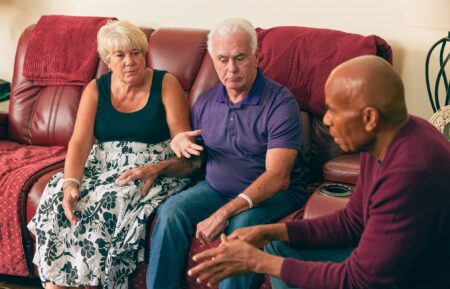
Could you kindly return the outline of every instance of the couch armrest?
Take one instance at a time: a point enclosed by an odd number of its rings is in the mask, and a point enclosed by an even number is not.
[[[339,156],[329,161],[324,165],[323,170],[323,176],[325,181],[331,182],[344,183],[354,185],[356,184],[360,171],[359,154],[348,154]]]
[[[4,140],[8,139],[8,114],[4,112],[0,112],[0,140]]]
[[[310,197],[306,203],[303,215],[303,219],[311,219],[319,217],[330,214],[340,209],[344,208],[347,204],[350,197],[338,197],[328,196],[320,193],[320,188],[319,186]],[[327,182],[321,185],[321,186],[326,185],[335,184]]]
[[[305,206],[303,218],[306,219],[311,219],[326,215],[345,207],[349,200],[350,196],[342,197],[329,196],[321,193],[320,188],[327,185],[344,183],[349,185],[351,187],[356,184],[360,171],[359,154],[348,154],[339,156],[327,162],[323,168],[323,176],[326,182],[316,189],[307,202]]]

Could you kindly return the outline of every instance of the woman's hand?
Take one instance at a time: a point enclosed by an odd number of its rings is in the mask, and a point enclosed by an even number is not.
[[[201,135],[202,131],[200,130],[196,130],[194,131],[188,131],[179,133],[172,139],[170,144],[171,148],[179,158],[183,155],[185,157],[190,159],[191,155],[199,156],[203,150],[202,146],[196,144],[193,140],[195,137]]]
[[[219,210],[218,210],[208,218],[197,224],[196,237],[198,239],[204,244],[211,242],[221,233],[224,231],[227,225],[227,216]]]
[[[122,175],[117,178],[117,181],[120,186],[123,186],[134,180],[140,179],[143,183],[141,194],[143,196],[147,195],[151,187],[159,175],[161,171],[160,162],[155,164],[151,164],[143,167],[138,167],[131,169],[125,171]]]
[[[68,186],[64,188],[62,205],[66,216],[69,220],[71,223],[75,224],[79,221],[77,217],[73,214],[74,209],[79,197],[79,192],[77,187],[73,186]]]

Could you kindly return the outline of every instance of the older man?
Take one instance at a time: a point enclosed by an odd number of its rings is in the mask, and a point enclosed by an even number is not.
[[[310,220],[293,221],[286,224],[264,225],[236,230],[230,237],[221,236],[222,242],[219,247],[197,255],[194,259],[205,258],[205,262],[190,271],[190,275],[198,275],[198,281],[208,280],[212,284],[225,277],[252,271],[272,275],[272,288],[336,288],[425,288],[442,289],[450,287],[450,143],[432,126],[424,120],[407,114],[405,105],[403,85],[399,77],[387,62],[374,56],[362,56],[339,65],[330,75],[325,86],[325,96],[328,109],[324,117],[324,123],[330,127],[330,132],[336,142],[344,151],[361,152],[361,173],[353,194],[346,208],[328,216]],[[291,248],[280,242],[272,242],[266,248],[269,254],[256,249],[273,240],[289,241]]]
[[[220,22],[210,33],[208,39],[208,49],[221,83],[202,94],[196,102],[192,112],[192,126],[197,131],[181,133],[172,142],[173,148],[180,157],[182,153],[188,157],[197,155],[204,149],[203,157],[194,157],[193,162],[206,161],[206,178],[194,186],[168,199],[158,210],[157,221],[152,235],[147,283],[149,289],[163,289],[178,288],[186,270],[187,260],[191,239],[194,235],[204,243],[212,242],[221,232],[230,233],[239,228],[257,224],[263,224],[276,222],[303,205],[306,199],[306,192],[301,180],[302,172],[296,157],[300,148],[301,125],[298,107],[293,95],[286,88],[264,76],[257,66],[257,40],[255,29],[248,21],[241,19],[230,19]],[[221,284],[221,288],[247,288],[249,276],[244,276],[227,280]],[[190,140],[191,136],[197,136],[198,146]]]

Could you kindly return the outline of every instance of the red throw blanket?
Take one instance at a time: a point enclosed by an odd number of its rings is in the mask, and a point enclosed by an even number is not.
[[[341,63],[354,57],[367,54],[380,56],[392,63],[392,54],[390,46],[380,37],[372,35],[367,37],[333,30],[302,27],[276,27],[269,29],[257,29],[259,46],[259,65],[266,76],[286,86],[295,96],[301,109],[310,111],[318,116],[323,116],[325,111],[324,102],[324,84],[331,70]]]
[[[26,214],[21,206],[22,198],[27,198],[23,194],[22,190],[27,181],[31,177],[41,170],[64,160],[66,153],[66,147],[44,147],[24,145],[7,141],[1,141],[0,144],[0,253],[0,274],[16,275],[21,276],[29,276],[24,250],[22,234],[21,214]]]
[[[34,85],[40,86],[57,85],[71,85],[84,86],[95,77],[95,72],[97,68],[98,59],[96,38],[99,28],[105,24],[109,18],[99,17],[88,17],[66,16],[51,15],[41,17],[33,31],[28,44],[24,62],[24,68],[23,73],[24,77],[34,82]]]

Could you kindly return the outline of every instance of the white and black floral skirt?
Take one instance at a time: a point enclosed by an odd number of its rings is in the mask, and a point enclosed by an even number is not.
[[[127,169],[168,159],[173,155],[168,141],[152,145],[136,142],[114,141],[94,144],[86,163],[84,175],[80,188],[80,197],[74,214],[80,219],[76,225],[71,224],[65,215],[62,206],[62,185],[63,173],[55,174],[46,187],[40,202],[37,213],[28,225],[29,230],[36,236],[36,252],[33,261],[38,267],[42,282],[49,282],[63,286],[101,285],[105,288],[128,288],[128,276],[135,268],[137,262],[144,260],[145,231],[151,215],[168,196],[179,191],[188,183],[188,179],[180,179],[159,177],[146,196],[142,197],[140,191],[140,181],[132,182],[125,186],[117,186],[115,180]]]

